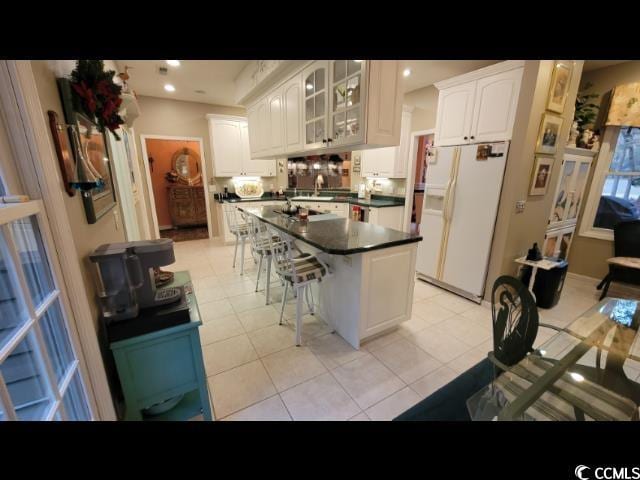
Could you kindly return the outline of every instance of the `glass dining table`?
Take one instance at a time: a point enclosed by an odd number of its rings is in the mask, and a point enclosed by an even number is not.
[[[605,298],[518,363],[499,375],[490,385],[469,399],[467,403],[472,420],[638,420],[640,400],[640,342],[638,332],[640,324],[640,301],[612,298]]]

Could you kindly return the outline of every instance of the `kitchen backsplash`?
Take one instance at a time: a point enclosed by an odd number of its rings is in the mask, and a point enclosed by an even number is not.
[[[368,178],[366,182],[367,187],[371,189],[372,193],[377,194],[404,196],[405,194],[406,183],[405,179],[390,179]]]
[[[217,188],[217,192],[224,192],[224,187],[228,187],[228,192],[235,193],[235,187],[233,182],[232,177],[214,177],[214,183]],[[259,181],[262,183],[263,190],[269,193],[272,185],[276,191],[281,187],[286,190],[286,184],[282,185],[278,185],[277,177],[260,177]]]

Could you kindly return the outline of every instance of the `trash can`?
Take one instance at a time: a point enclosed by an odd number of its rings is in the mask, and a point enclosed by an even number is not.
[[[565,260],[559,265],[549,270],[538,269],[533,288],[536,299],[537,306],[543,308],[553,308],[559,301],[568,268],[568,264]],[[527,266],[522,269],[521,279],[524,284],[528,286],[532,268]]]

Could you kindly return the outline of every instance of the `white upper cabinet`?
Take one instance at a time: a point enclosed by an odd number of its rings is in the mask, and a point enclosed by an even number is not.
[[[256,159],[252,158],[250,151],[249,134],[249,130],[247,122],[240,122],[242,154],[242,163],[240,175],[248,176],[271,177],[276,176],[276,161],[269,159]]]
[[[265,154],[280,153],[284,150],[284,119],[283,96],[283,91],[281,87],[267,96],[268,121],[267,122],[269,127],[267,132],[268,144]]]
[[[456,145],[469,142],[470,130],[474,105],[474,98],[476,82],[469,82],[464,84],[443,90],[439,94],[435,140],[436,144],[440,146],[449,145]]]
[[[248,117],[251,140],[251,152],[253,157],[277,157],[285,154],[322,153],[338,152],[347,146],[368,148],[398,146],[400,139],[402,96],[400,63],[396,61],[324,60],[312,62],[279,85],[273,88],[261,99],[248,106]],[[263,144],[260,140],[265,134],[268,140]],[[266,108],[267,114],[261,114],[260,108]]]
[[[248,176],[276,176],[275,160],[253,159],[250,152],[250,138],[247,120],[241,117],[237,117],[217,115],[208,115],[210,139],[214,169],[214,176],[219,177]]]
[[[363,177],[372,178],[376,177],[397,178],[406,178],[411,130],[412,108],[404,107],[402,114],[400,145],[397,147],[375,148],[360,151],[361,159],[361,169]]]
[[[210,138],[214,168],[214,176],[219,177],[224,177],[240,175],[242,168],[243,151],[242,142],[241,123],[235,120],[219,118],[209,118],[209,124]]]
[[[523,71],[522,67],[478,80],[476,87],[473,119],[471,130],[470,140],[477,142],[509,140],[511,137]]]
[[[327,146],[327,113],[328,95],[327,90],[329,63],[328,61],[317,61],[302,71],[303,87],[303,103],[304,127],[303,131],[304,141],[304,150],[312,150],[322,148]]]
[[[509,140],[511,138],[523,70],[522,61],[506,61],[436,84],[436,87],[440,90],[439,95],[435,140],[436,146],[458,145],[468,143]]]
[[[330,110],[329,121],[330,133],[328,139],[329,146],[351,145],[361,143],[364,135],[363,120],[364,109],[362,104],[366,94],[364,90],[364,74],[365,62],[361,60],[331,60],[330,65]]]
[[[267,154],[269,150],[270,140],[270,130],[268,98],[264,97],[247,110],[247,116],[249,124],[256,126],[250,129],[250,134],[249,138],[250,144],[250,150],[252,157],[258,158]]]
[[[303,150],[304,145],[302,123],[303,114],[302,109],[302,75],[300,73],[283,85],[284,119],[284,152],[298,152]]]

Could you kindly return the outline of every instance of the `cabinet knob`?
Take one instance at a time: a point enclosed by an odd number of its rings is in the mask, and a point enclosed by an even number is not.
[[[322,141],[323,143],[327,143],[329,141],[327,139],[323,139]]]
[[[473,136],[470,137],[472,140],[476,138]]]
[[[469,138],[466,136],[463,137],[465,141],[466,140]]]

